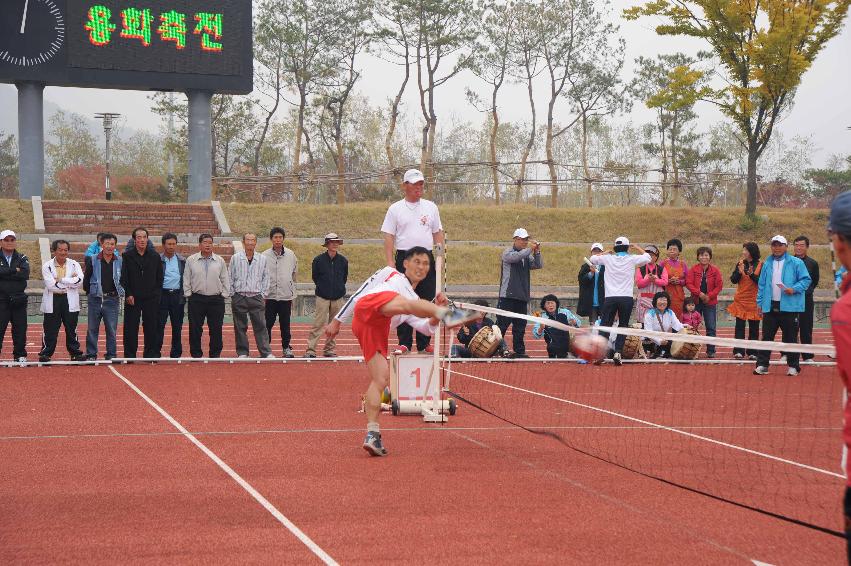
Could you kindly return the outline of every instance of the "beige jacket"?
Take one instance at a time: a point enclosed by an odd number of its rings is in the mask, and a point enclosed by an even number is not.
[[[213,252],[211,260],[202,260],[201,252],[189,256],[186,260],[183,278],[183,287],[184,295],[188,297],[195,293],[208,296],[221,295],[227,298],[230,294],[230,283],[227,265],[222,257]],[[210,263],[205,269],[205,262]]]
[[[296,295],[296,278],[298,263],[297,258],[293,251],[285,247],[283,253],[279,256],[275,254],[272,248],[265,250],[262,254],[266,259],[266,263],[269,274],[269,287],[265,298],[275,300],[293,300]]]

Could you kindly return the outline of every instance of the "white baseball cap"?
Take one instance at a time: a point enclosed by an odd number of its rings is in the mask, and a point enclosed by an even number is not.
[[[594,242],[591,247],[591,251],[598,250],[603,251],[604,249],[603,245],[601,243],[597,242]]]
[[[519,228],[514,232],[513,237],[516,238],[529,238],[529,233],[523,228]]]
[[[10,236],[17,239],[15,232],[11,230],[3,230],[0,234],[0,240],[4,240],[6,238]]]
[[[777,242],[782,244],[784,245],[788,245],[788,243],[784,236],[780,235],[776,235],[771,239],[771,243]]]
[[[631,245],[627,237],[621,236],[622,237],[618,237],[615,241],[615,245]]]
[[[424,181],[424,175],[420,170],[416,169],[410,169],[405,172],[403,179],[404,183],[410,184],[414,184],[420,181]]]

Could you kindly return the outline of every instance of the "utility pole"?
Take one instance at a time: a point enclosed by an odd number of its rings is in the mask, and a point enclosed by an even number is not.
[[[99,119],[102,119],[103,123],[105,138],[105,199],[109,202],[112,198],[112,194],[110,186],[110,166],[111,156],[110,149],[111,133],[113,126],[113,120],[121,116],[119,113],[98,113],[94,115]]]
[[[174,92],[169,92],[169,107],[168,128],[167,149],[168,153],[167,178],[168,190],[171,195],[174,191],[174,157],[171,146],[174,130],[174,114],[173,110],[174,106]]]

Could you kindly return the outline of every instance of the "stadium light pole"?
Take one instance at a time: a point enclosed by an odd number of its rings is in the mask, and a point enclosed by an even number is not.
[[[94,115],[103,121],[104,132],[105,136],[105,199],[109,202],[112,198],[112,194],[110,184],[110,166],[111,156],[110,149],[111,133],[113,126],[113,120],[121,116],[119,113],[98,113]]]

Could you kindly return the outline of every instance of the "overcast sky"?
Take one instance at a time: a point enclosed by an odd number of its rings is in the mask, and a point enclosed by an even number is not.
[[[811,136],[816,149],[814,165],[822,165],[830,154],[851,155],[851,69],[851,34],[846,23],[842,32],[828,44],[804,77],[795,99],[795,106],[782,121],[780,128],[787,139],[796,135]],[[44,93],[47,99],[68,110],[89,116],[97,112],[120,112],[125,118],[127,128],[156,131],[160,123],[158,117],[152,114],[147,93],[132,91],[115,91],[48,87]],[[658,37],[653,30],[654,22],[646,18],[636,22],[620,21],[621,32],[627,43],[627,62],[625,78],[632,77],[632,61],[640,55],[646,57],[678,50],[694,52],[707,46],[703,42],[681,38]],[[451,118],[480,122],[482,116],[466,102],[464,90],[467,85],[484,94],[486,88],[471,75],[463,73],[441,88],[437,108],[439,124],[447,124]],[[364,76],[358,89],[375,104],[383,103],[398,87],[399,69],[367,55],[362,61]],[[523,121],[529,119],[525,87],[510,85],[501,93],[500,110],[504,121]],[[697,103],[701,129],[724,119],[710,103]],[[411,80],[405,102],[407,115],[414,120],[420,116],[415,81]],[[628,118],[638,123],[652,119],[652,115],[638,102]],[[618,14],[624,7],[635,5],[634,1],[614,0],[613,11]],[[543,96],[539,98],[538,108],[539,116],[546,110]],[[567,119],[568,107],[564,103],[562,116]],[[4,89],[14,89],[8,85],[0,85]]]

